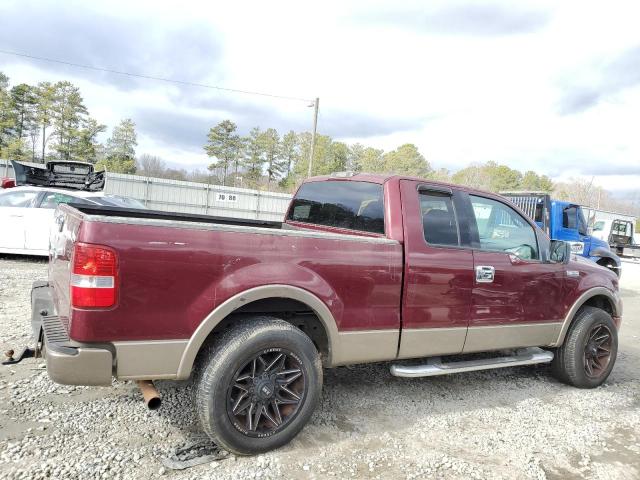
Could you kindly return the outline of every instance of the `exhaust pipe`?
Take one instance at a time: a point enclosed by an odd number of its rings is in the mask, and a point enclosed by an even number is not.
[[[151,380],[138,380],[136,382],[141,391],[145,403],[150,410],[154,410],[158,409],[161,405],[161,398],[159,393]]]

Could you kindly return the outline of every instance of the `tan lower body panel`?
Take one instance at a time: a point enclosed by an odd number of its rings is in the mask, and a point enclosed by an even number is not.
[[[466,353],[532,346],[542,346],[551,345],[557,338],[562,326],[562,322],[519,325],[508,325],[460,328],[403,329],[399,355],[397,357],[399,330],[374,330],[351,332],[338,332],[332,345],[332,366],[392,360],[398,358],[413,358]],[[113,343],[116,350],[116,377],[122,379],[177,379],[179,366],[189,340],[166,340],[164,341],[130,341]]]
[[[135,341],[113,342],[116,352],[116,377],[120,379],[175,379],[182,356],[188,344],[188,340],[165,340],[161,341]]]
[[[467,327],[460,327],[456,328],[438,328],[416,329],[402,329],[400,349],[398,358],[414,358],[441,355],[456,354],[462,351],[467,331]]]
[[[76,354],[69,354],[50,349],[45,348],[43,352],[47,363],[47,370],[48,374],[53,381],[60,384],[69,385],[102,385],[106,386],[111,385],[112,375],[112,355],[110,351],[102,349],[84,348],[78,348]]]
[[[399,331],[394,329],[392,330],[373,330],[353,332],[339,332],[332,347],[332,362],[331,366],[391,360],[396,358],[399,336]]]
[[[113,342],[116,352],[116,377],[120,379],[177,379],[180,362],[189,340],[167,340],[165,341],[137,341]],[[369,330],[371,331],[347,332],[339,333],[332,347],[333,359],[332,366],[390,360],[395,359],[397,350],[399,334],[398,330]]]
[[[562,322],[543,322],[545,323],[510,325],[469,327],[464,346],[463,353],[478,352],[496,350],[507,348],[516,348],[534,346],[545,346],[552,345],[557,339],[562,327]]]

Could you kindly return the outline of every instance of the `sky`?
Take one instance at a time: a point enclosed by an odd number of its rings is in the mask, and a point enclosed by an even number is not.
[[[311,99],[320,97],[319,132],[338,140],[390,150],[404,143],[415,143],[433,167],[454,170],[492,160],[520,170],[533,170],[561,181],[572,177],[589,179],[615,193],[640,197],[640,6],[637,2],[432,0],[428,2],[323,1],[235,2],[97,2],[5,0],[0,5],[0,49],[131,73],[299,98],[294,100],[242,94],[117,75],[0,54],[0,68],[15,84],[68,79],[79,86],[92,116],[111,128],[127,116],[136,122],[139,139],[137,152],[158,155],[169,163],[189,169],[205,167],[209,162],[202,148],[209,128],[228,117],[245,133],[255,126],[276,128],[280,133],[312,129]]]

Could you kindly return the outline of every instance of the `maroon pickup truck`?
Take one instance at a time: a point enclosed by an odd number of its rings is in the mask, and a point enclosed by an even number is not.
[[[53,230],[48,281],[37,282],[32,290],[33,328],[52,380],[63,384],[110,385],[113,378],[138,381],[149,399],[154,400],[153,379],[195,379],[195,406],[204,431],[225,449],[244,455],[277,448],[292,439],[310,418],[321,394],[323,367],[389,360],[392,375],[403,377],[428,376],[528,364],[550,363],[552,373],[561,381],[582,388],[596,387],[606,380],[614,365],[622,310],[615,273],[571,254],[566,243],[552,241],[514,205],[500,196],[453,185],[400,176],[359,174],[311,178],[299,188],[282,223],[81,205],[60,205]]]

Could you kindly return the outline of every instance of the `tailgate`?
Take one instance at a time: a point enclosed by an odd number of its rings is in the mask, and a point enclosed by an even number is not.
[[[48,281],[51,287],[54,304],[58,315],[68,319],[70,315],[70,293],[71,267],[70,263],[75,242],[78,237],[82,221],[80,216],[73,213],[74,209],[66,205],[61,205],[54,213],[54,223],[50,231],[50,256]]]

